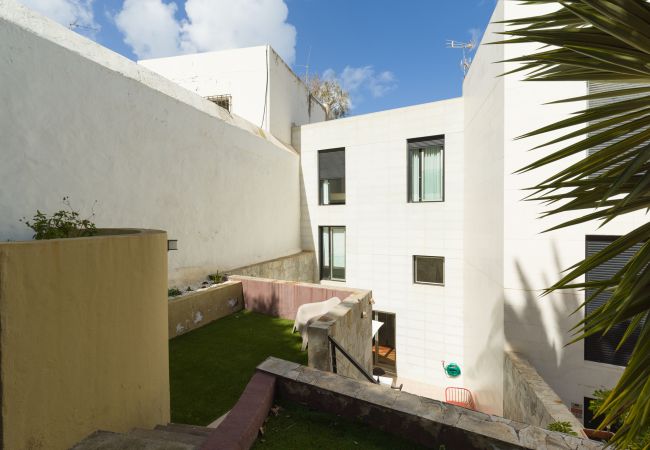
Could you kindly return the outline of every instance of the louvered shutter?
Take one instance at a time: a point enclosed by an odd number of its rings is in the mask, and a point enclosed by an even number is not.
[[[319,180],[330,179],[341,179],[345,178],[345,149],[336,149],[334,150],[329,150],[319,151],[318,155],[319,165]]]
[[[647,86],[643,84],[621,83],[595,82],[588,82],[588,94],[594,94],[616,90],[629,89],[631,88]],[[592,99],[588,101],[588,107],[593,108],[604,105],[628,100],[645,96],[647,93],[636,94],[613,98],[608,98]],[[623,140],[630,136],[630,134],[628,134],[593,147],[588,150],[588,155],[591,155],[604,148],[610,146]],[[593,136],[603,131],[614,128],[616,126],[611,126],[588,134],[589,137]],[[598,175],[606,170],[602,170],[595,173],[594,176]]]
[[[626,366],[639,335],[638,331],[628,338],[624,345],[616,352],[616,348],[627,328],[629,321],[616,326],[603,336],[599,335],[594,335],[586,338],[584,344],[584,356],[586,360],[599,362],[622,366]],[[640,248],[642,244],[638,244],[613,258],[586,274],[586,282],[609,279],[621,269]],[[586,255],[590,256],[605,248],[617,238],[615,237],[588,236],[586,243]],[[589,314],[608,301],[611,296],[611,293],[601,293],[592,301],[586,305],[586,313]],[[587,297],[595,291],[587,288],[586,293]]]

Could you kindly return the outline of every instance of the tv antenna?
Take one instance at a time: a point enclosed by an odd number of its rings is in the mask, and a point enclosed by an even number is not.
[[[305,69],[305,84],[309,85],[309,75],[310,59],[312,47],[310,45],[309,47],[306,65],[300,65],[296,64],[297,67],[304,67]]]
[[[68,27],[70,30],[79,29],[94,31],[98,31],[99,29],[98,27],[82,25],[80,24],[76,21],[70,23]]]
[[[462,49],[462,57],[460,65],[464,75],[465,76],[471,65],[472,59],[469,55],[476,47],[476,43],[474,39],[468,42],[464,42],[451,40],[447,40],[446,45],[447,48],[456,49]]]

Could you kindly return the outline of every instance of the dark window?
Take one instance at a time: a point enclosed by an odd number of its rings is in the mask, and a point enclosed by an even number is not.
[[[216,95],[212,96],[208,96],[207,99],[210,101],[227,110],[230,112],[231,111],[232,103],[232,99],[231,95]]]
[[[444,284],[444,258],[435,256],[413,256],[414,266],[414,282],[424,284],[433,284],[440,285]]]
[[[432,137],[413,139],[408,139],[408,198],[409,202],[435,202],[444,200],[444,136]]]
[[[321,279],[326,280],[330,280],[345,281],[345,249],[346,245],[345,234],[345,227],[335,226],[324,226],[319,228],[320,233],[320,269]]]
[[[331,150],[322,150],[318,152],[319,190],[319,203],[322,205],[341,204],[345,204],[345,149],[333,149]]]
[[[630,336],[618,351],[616,349],[628,326],[629,320],[617,325],[604,335],[597,334],[586,338],[584,344],[584,356],[585,360],[625,366],[628,362],[639,335],[638,329]],[[621,269],[640,248],[641,243],[618,255],[586,274],[586,281],[589,282],[609,279]],[[586,236],[586,255],[590,256],[605,248],[618,237],[609,236]],[[585,306],[585,313],[590,314],[609,300],[611,294],[603,291]],[[586,288],[586,296],[589,297],[595,290]]]

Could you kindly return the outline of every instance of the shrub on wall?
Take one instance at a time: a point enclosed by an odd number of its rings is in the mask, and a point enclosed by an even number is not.
[[[93,236],[97,234],[97,230],[95,224],[90,220],[94,215],[94,211],[90,217],[84,219],[80,218],[80,213],[72,208],[69,201],[69,197],[63,197],[63,204],[68,208],[60,210],[49,216],[39,210],[30,221],[25,218],[20,220],[35,232],[33,239],[38,240]]]

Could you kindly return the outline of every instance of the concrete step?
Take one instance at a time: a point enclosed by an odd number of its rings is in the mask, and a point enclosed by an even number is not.
[[[146,439],[185,444],[192,446],[196,448],[200,447],[207,438],[207,435],[186,434],[185,432],[169,431],[157,429],[152,430],[135,428],[127,433],[127,436],[136,437]]]
[[[71,448],[71,450],[197,450],[199,446],[191,444],[173,441],[168,441],[156,439],[151,439],[129,434],[123,434],[99,430]]]
[[[166,425],[156,425],[155,430],[167,431],[170,432],[183,433],[193,435],[206,437],[214,430],[211,428],[201,426],[173,423],[169,423]]]

